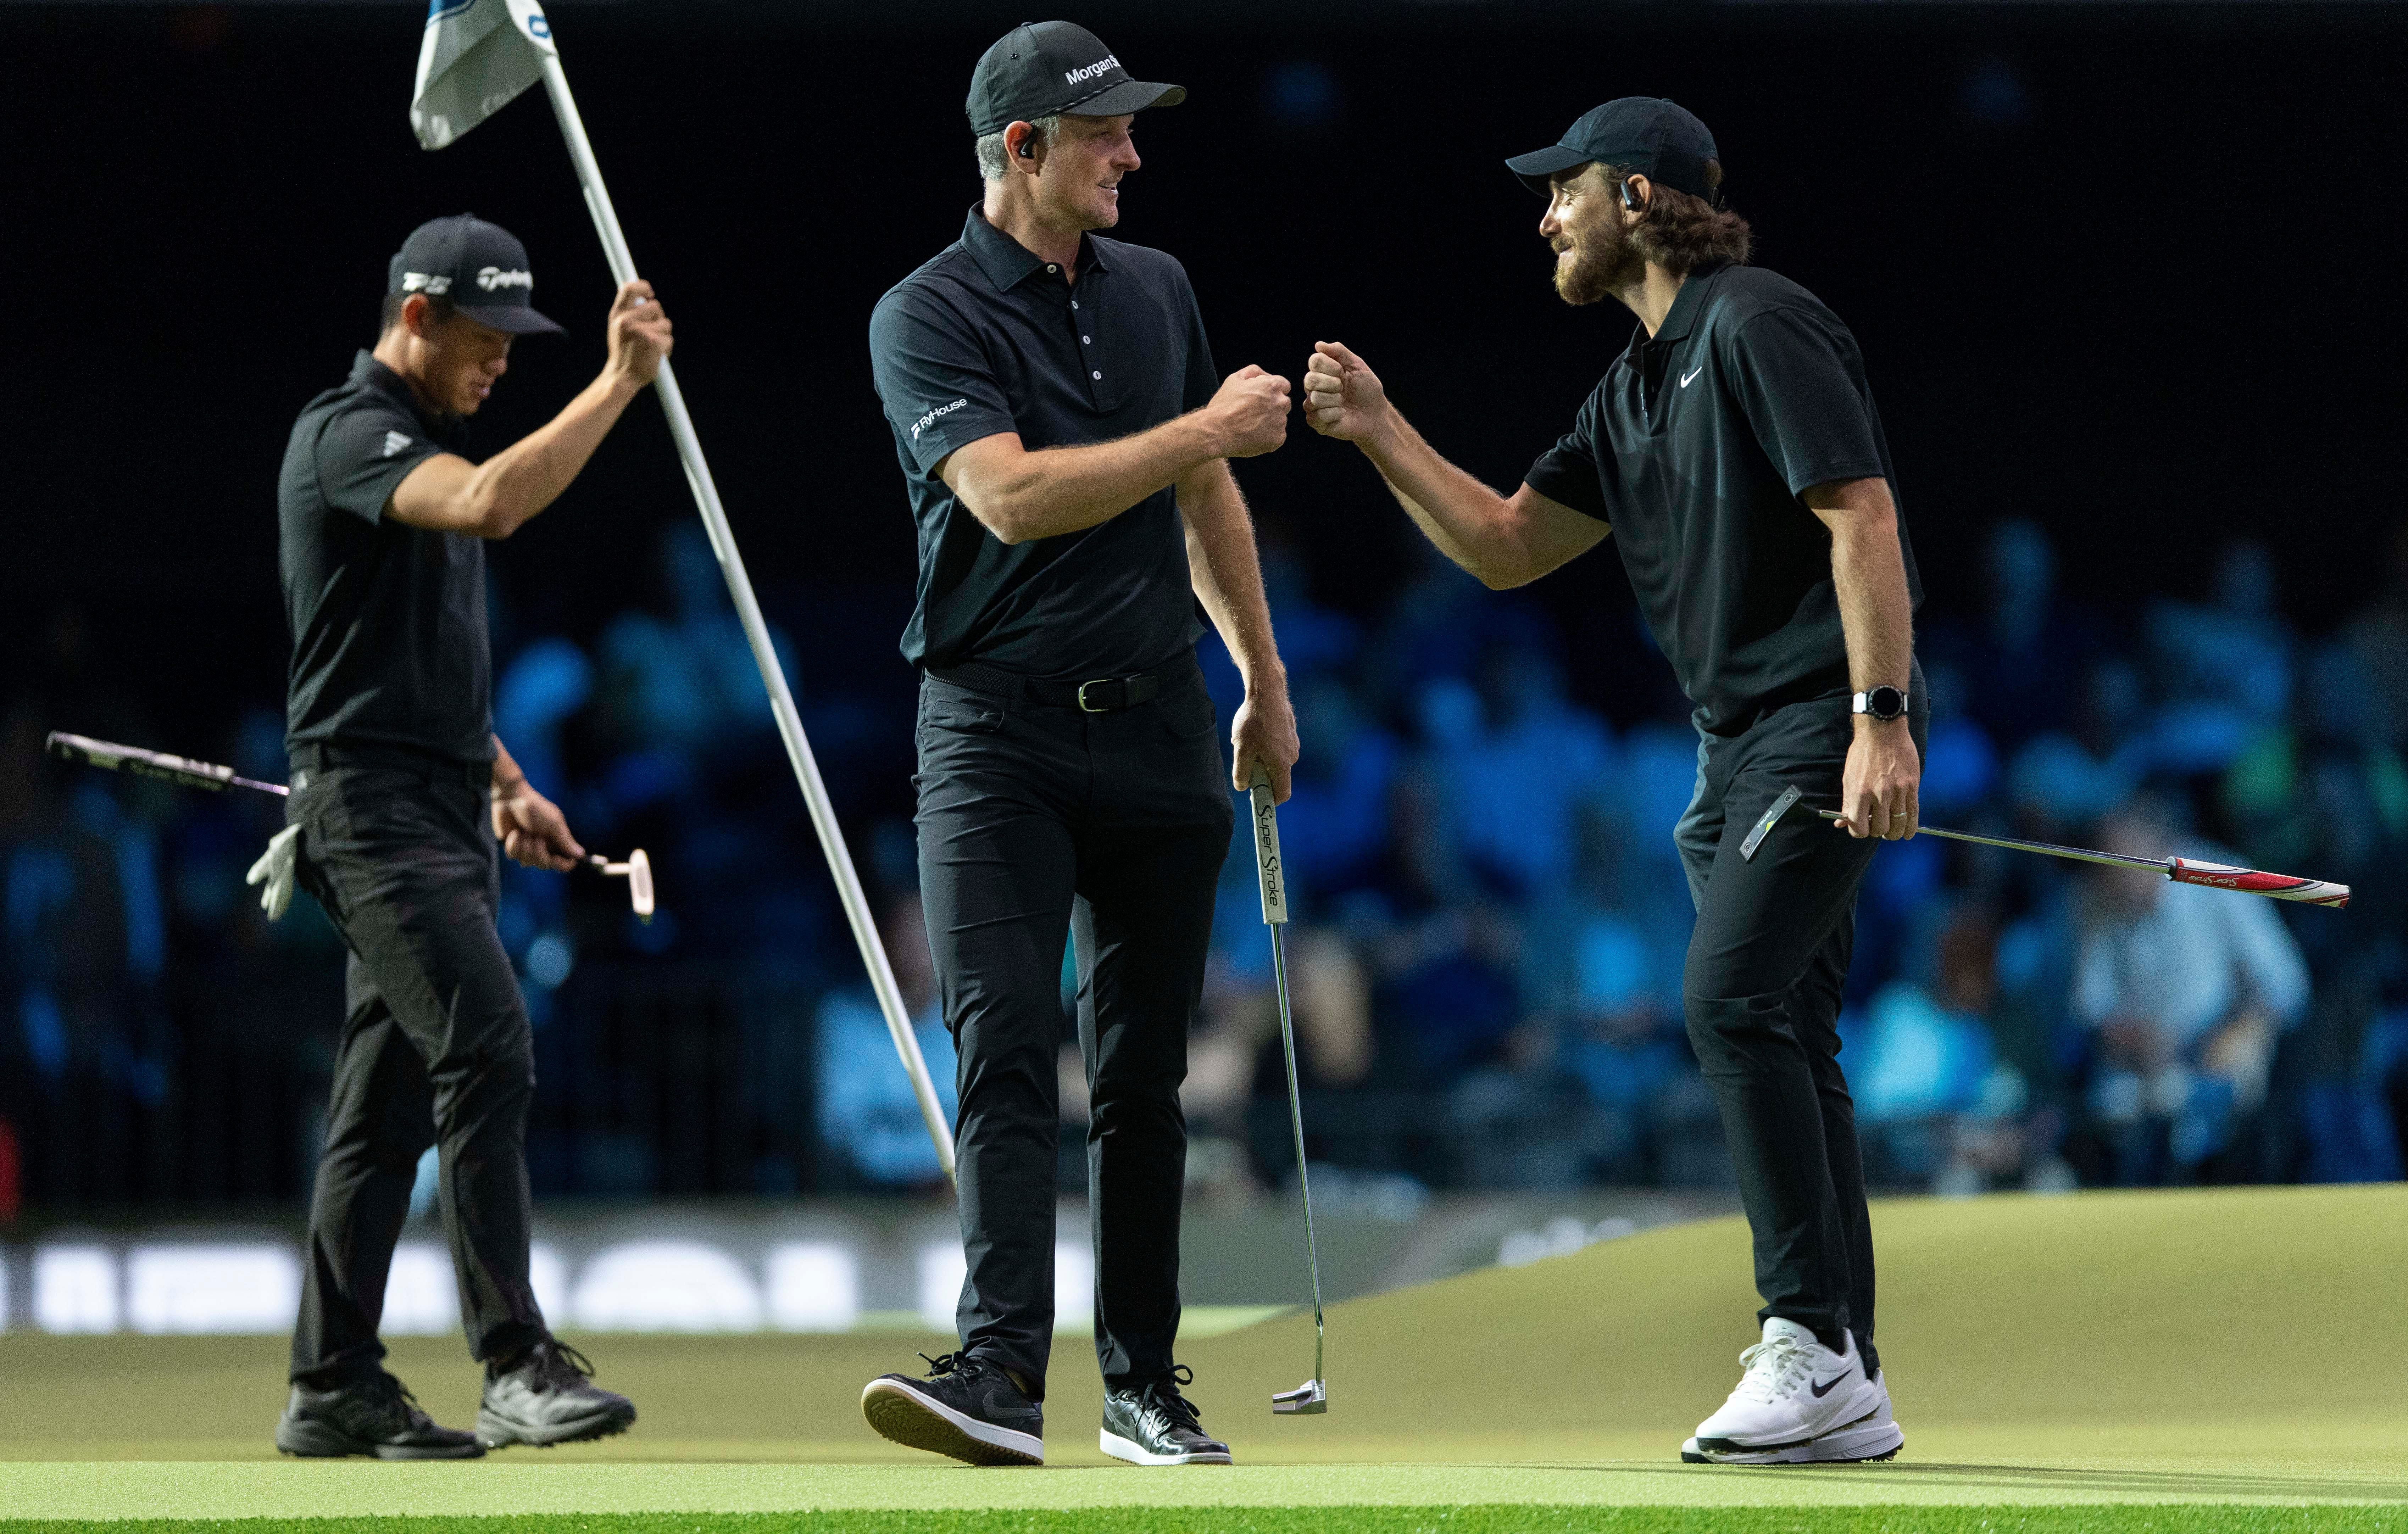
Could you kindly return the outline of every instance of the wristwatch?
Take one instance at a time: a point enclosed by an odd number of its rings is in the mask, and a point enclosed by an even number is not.
[[[1885,684],[1854,695],[1853,713],[1869,715],[1878,722],[1893,722],[1904,715],[1908,706],[1907,694],[1899,688]]]

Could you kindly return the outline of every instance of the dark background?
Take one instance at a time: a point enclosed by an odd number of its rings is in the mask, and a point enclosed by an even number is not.
[[[1187,83],[1188,104],[1147,116],[1120,235],[1178,252],[1193,274],[1224,370],[1253,362],[1294,375],[1312,340],[1339,337],[1369,357],[1445,452],[1504,484],[1562,429],[1630,327],[1616,305],[1569,314],[1551,294],[1534,202],[1497,165],[1605,97],[1671,94],[1713,126],[1764,264],[1814,289],[1855,326],[1870,360],[1932,601],[1969,602],[1981,529],[2008,512],[2045,523],[2077,596],[2197,591],[2221,541],[2244,533],[2272,544],[2292,614],[2311,632],[2373,589],[2378,532],[2401,504],[2401,7],[1141,6],[1093,5],[1082,14],[1140,75]],[[12,533],[0,642],[22,657],[66,603],[88,619],[93,665],[150,705],[165,741],[210,739],[234,701],[278,697],[286,644],[276,584],[272,482],[291,418],[370,337],[386,257],[417,221],[468,208],[521,234],[567,340],[525,346],[477,431],[490,448],[544,420],[596,366],[609,278],[548,109],[528,98],[439,155],[417,149],[405,115],[422,15],[411,5],[310,7],[0,7],[0,194],[10,213]],[[892,448],[867,381],[863,331],[877,295],[953,237],[977,187],[960,104],[970,63],[1017,13],[979,6],[760,7],[563,5],[564,56],[638,261],[680,322],[679,368],[742,547],[772,607],[809,632],[797,689],[896,660],[913,552]],[[577,635],[657,587],[650,530],[692,509],[656,408],[641,405],[557,507],[494,555],[521,621]],[[1320,600],[1361,611],[1413,558],[1402,522],[1350,452],[1302,431],[1240,473],[1268,523],[1305,550]],[[1592,559],[1547,583],[1576,645],[1626,648],[1627,592],[1611,559]]]
[[[1502,486],[1556,437],[1631,329],[1619,306],[1568,312],[1551,292],[1536,203],[1498,165],[1612,95],[1669,93],[1712,124],[1763,263],[1815,290],[1856,329],[1884,412],[1935,627],[1971,631],[1993,525],[2029,518],[2055,542],[2065,599],[2119,642],[2149,600],[2206,598],[2215,561],[2235,538],[2270,550],[2288,630],[2315,643],[2377,595],[2402,507],[2402,59],[2408,7],[2334,5],[1283,5],[1224,2],[1079,10],[1137,75],[1187,84],[1186,105],[1143,116],[1120,237],[1172,250],[1190,268],[1225,372],[1252,361],[1294,376],[1316,338],[1354,345],[1444,452]],[[523,100],[439,155],[418,150],[405,114],[424,12],[416,5],[0,7],[0,265],[9,300],[7,542],[0,566],[0,693],[15,753],[57,726],[247,765],[236,722],[280,707],[287,640],[277,581],[274,478],[293,416],[370,341],[389,253],[419,221],[468,208],[519,233],[566,340],[531,340],[475,428],[487,452],[547,419],[597,368],[609,280],[549,109]],[[894,649],[909,609],[914,549],[891,438],[871,390],[863,335],[878,294],[955,237],[978,189],[961,103],[974,58],[1022,12],[970,5],[567,4],[552,12],[565,60],[639,263],[679,323],[679,373],[865,875],[883,896],[908,882],[910,674]],[[583,961],[544,1040],[536,1177],[543,1191],[687,1192],[824,1187],[807,1129],[745,1099],[821,994],[859,979],[814,843],[775,743],[755,728],[718,764],[716,843],[627,819],[613,846],[650,837],[686,935],[632,947],[590,889],[568,901]],[[165,971],[93,1011],[62,1089],[22,1079],[28,1206],[292,1198],[306,1182],[340,965],[325,928],[173,918]],[[590,651],[616,617],[672,609],[661,535],[695,514],[656,405],[641,401],[551,511],[494,552],[497,659],[554,636]],[[1268,545],[1286,547],[1316,602],[1376,632],[1429,555],[1355,455],[1298,423],[1283,452],[1239,466]],[[1609,554],[1537,586],[1577,700],[1624,728],[1684,712]],[[162,831],[171,906],[219,906],[267,823],[120,788],[136,820]],[[57,766],[0,821],[49,827],[88,774]],[[759,880],[710,907],[693,871],[750,841]],[[569,732],[568,774],[600,774],[631,746]],[[44,935],[25,964],[76,963]],[[2081,689],[2095,634],[2061,681]]]

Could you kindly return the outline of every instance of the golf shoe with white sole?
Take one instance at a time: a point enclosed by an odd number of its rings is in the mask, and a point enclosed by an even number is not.
[[[1727,1453],[1708,1456],[1694,1437],[1684,1443],[1682,1457],[1685,1462],[1750,1465],[1849,1464],[1893,1459],[1903,1448],[1903,1435],[1894,1419],[1885,1369],[1875,1374],[1872,1383],[1879,1394],[1879,1405],[1868,1416],[1842,1426],[1803,1444],[1753,1453]]]
[[[1027,1397],[1008,1370],[982,1358],[955,1352],[929,1360],[930,1371],[923,1381],[894,1373],[881,1376],[866,1385],[860,1404],[868,1426],[889,1441],[982,1466],[1043,1465],[1042,1406]]]
[[[1182,1396],[1180,1387],[1192,1382],[1192,1371],[1177,1365],[1169,1374],[1140,1388],[1107,1390],[1098,1448],[1106,1455],[1140,1466],[1227,1465],[1234,1463],[1228,1445],[1203,1433],[1197,1406]]]
[[[1683,1460],[1695,1463],[1804,1463],[1819,1457],[1810,1452],[1816,1440],[1860,1425],[1876,1429],[1886,1407],[1886,1388],[1866,1376],[1853,1339],[1844,1339],[1844,1352],[1828,1348],[1805,1326],[1777,1316],[1763,1323],[1762,1340],[1739,1355],[1745,1371],[1724,1406],[1703,1422],[1683,1449]],[[1883,1456],[1879,1449],[1844,1456],[1858,1459]],[[1864,1443],[1877,1443],[1885,1436],[1876,1431],[1865,1435]]]

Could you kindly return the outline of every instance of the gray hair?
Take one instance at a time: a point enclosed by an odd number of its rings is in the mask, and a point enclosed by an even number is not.
[[[975,143],[975,153],[982,179],[988,182],[1001,181],[1008,170],[1008,151],[1005,133],[998,132],[979,137]],[[1051,114],[1030,121],[1035,135],[1049,151],[1054,145],[1060,131],[1062,120],[1060,114]]]

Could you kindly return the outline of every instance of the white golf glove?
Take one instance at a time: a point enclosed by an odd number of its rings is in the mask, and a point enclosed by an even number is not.
[[[300,827],[297,823],[274,835],[262,856],[251,865],[246,875],[247,885],[264,885],[260,904],[270,922],[280,920],[289,906],[295,881],[297,838]]]

